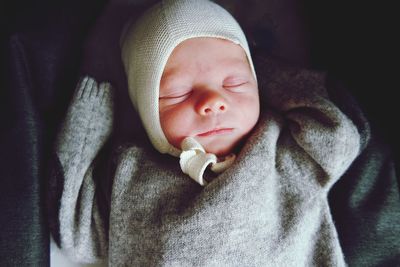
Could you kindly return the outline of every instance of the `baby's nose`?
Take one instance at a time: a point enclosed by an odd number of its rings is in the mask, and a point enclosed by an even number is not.
[[[217,92],[205,92],[198,103],[197,108],[197,112],[201,115],[205,116],[214,114],[223,113],[227,111],[228,107],[226,99],[220,94]]]

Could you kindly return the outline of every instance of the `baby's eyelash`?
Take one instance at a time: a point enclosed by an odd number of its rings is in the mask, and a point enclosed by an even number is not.
[[[169,95],[160,97],[159,99],[173,99],[183,97],[188,95],[191,94],[191,91],[185,93],[184,94],[176,95]]]
[[[248,83],[247,81],[243,82],[240,82],[231,84],[227,84],[223,85],[223,87],[229,89],[233,89],[239,87]]]
[[[227,88],[240,86],[245,84],[248,83],[248,79],[247,78],[242,76],[243,75],[230,75],[223,80],[222,85]]]
[[[234,87],[243,85],[247,83],[248,82],[237,82],[239,83],[227,84],[223,86],[225,87]]]

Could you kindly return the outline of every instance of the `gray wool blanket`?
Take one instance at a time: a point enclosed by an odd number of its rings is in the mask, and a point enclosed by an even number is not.
[[[126,146],[117,153],[117,164],[113,178],[109,216],[103,216],[96,198],[96,185],[93,176],[97,155],[111,134],[113,127],[113,87],[108,83],[98,83],[90,77],[85,77],[80,80],[59,134],[55,148],[59,168],[57,175],[62,188],[59,198],[60,206],[56,231],[60,238],[59,245],[72,259],[81,262],[93,262],[106,258],[111,266],[345,266],[345,261],[329,208],[327,196],[332,186],[344,173],[360,152],[362,137],[369,128],[360,128],[357,121],[350,120],[329,98],[326,88],[326,78],[324,74],[306,70],[298,71],[269,68],[267,59],[258,70],[262,109],[260,120],[240,152],[234,165],[218,176],[208,173],[211,182],[204,188],[181,172],[177,158],[160,154],[152,148],[138,144]]]

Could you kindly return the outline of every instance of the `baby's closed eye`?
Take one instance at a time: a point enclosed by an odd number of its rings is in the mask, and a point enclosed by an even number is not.
[[[179,90],[165,94],[164,94],[159,97],[159,101],[161,101],[165,104],[169,105],[176,104],[182,102],[188,98],[191,95],[192,91],[191,89],[186,89],[184,90]]]
[[[245,84],[246,86],[249,82],[249,80],[245,78],[241,77],[227,77],[223,82],[223,88],[227,89],[231,91],[237,92],[241,92],[245,89],[244,86]]]

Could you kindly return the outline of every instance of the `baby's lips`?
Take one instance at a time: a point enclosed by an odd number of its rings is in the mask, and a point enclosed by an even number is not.
[[[201,137],[205,137],[215,135],[227,134],[231,133],[234,129],[235,128],[215,128],[215,129],[202,133],[198,134],[197,136]]]

